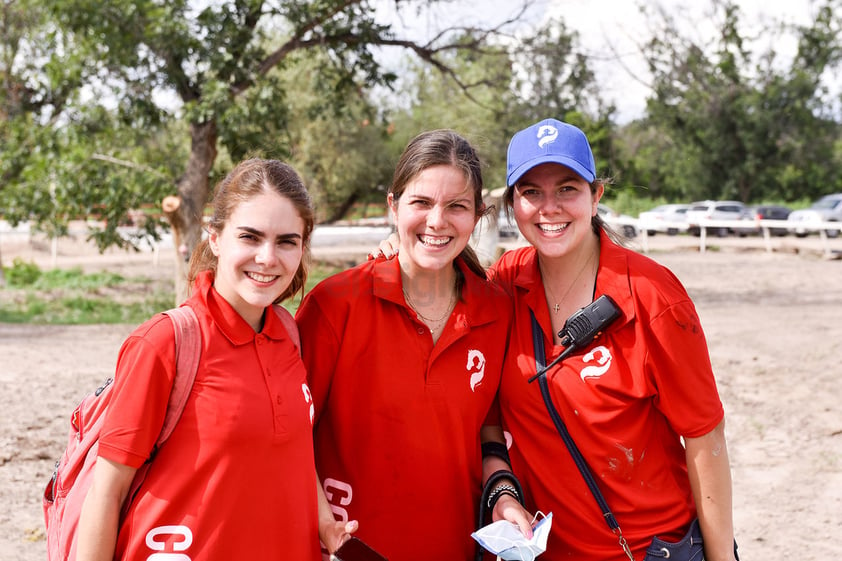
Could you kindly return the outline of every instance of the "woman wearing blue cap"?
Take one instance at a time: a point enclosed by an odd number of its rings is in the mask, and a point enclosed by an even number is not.
[[[552,532],[543,559],[613,560],[654,559],[669,554],[653,536],[671,543],[683,538],[691,526],[703,535],[705,560],[734,560],[730,465],[724,435],[724,412],[716,387],[704,334],[693,304],[678,279],[663,266],[614,242],[596,211],[605,186],[597,176],[594,159],[585,133],[571,125],[549,118],[516,133],[508,146],[506,202],[529,246],[505,253],[488,274],[509,291],[516,305],[513,329],[499,394],[504,427],[511,436],[510,461],[523,486],[528,508],[554,513]],[[566,319],[606,294],[617,306],[616,319],[536,379],[541,363],[549,364],[572,344],[563,331]],[[593,492],[559,433],[566,428],[593,480]],[[548,397],[562,427],[556,426],[543,393]],[[594,492],[604,500],[598,505]]]
[[[598,178],[590,144],[580,128],[549,118],[514,134],[508,149],[506,202],[529,246],[506,252],[491,269],[488,276],[507,289],[514,301],[513,327],[499,392],[503,426],[511,441],[509,452],[512,470],[520,479],[528,509],[553,513],[553,523],[543,560],[615,561],[692,558],[669,545],[687,536],[686,549],[703,542],[704,560],[732,561],[737,557],[733,537],[731,475],[724,433],[724,412],[716,386],[705,339],[695,307],[678,279],[667,268],[619,244],[596,212],[605,184]],[[583,341],[572,341],[565,321],[579,310],[605,308],[604,295],[611,299],[616,316],[610,324],[594,327]],[[496,521],[512,506],[513,496],[502,496],[493,508]],[[571,323],[575,328],[590,327],[588,316]],[[568,447],[562,433],[574,443]],[[564,360],[553,363],[565,351]]]

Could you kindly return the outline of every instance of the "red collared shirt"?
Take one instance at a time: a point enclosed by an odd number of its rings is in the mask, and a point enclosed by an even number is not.
[[[358,536],[388,558],[403,561],[436,559],[471,560],[476,546],[469,534],[474,530],[481,483],[480,430],[496,394],[509,334],[511,300],[499,289],[461,266],[465,280],[461,295],[439,340],[434,344],[430,332],[404,301],[398,259],[371,261],[326,279],[307,294],[297,314],[303,344],[303,353],[316,408],[316,467],[337,518],[360,520]]]
[[[263,331],[257,334],[212,287],[212,274],[205,273],[198,278],[194,294],[187,303],[197,313],[202,333],[202,352],[195,383],[183,414],[167,443],[158,451],[151,468],[120,529],[115,559],[142,560],[154,553],[180,552],[193,560],[319,559],[315,470],[312,445],[311,402],[303,364],[283,324],[274,313],[267,313]],[[174,338],[171,320],[159,314],[136,329],[123,345],[118,361],[114,389],[98,455],[136,468],[147,458],[161,428],[175,369]],[[189,541],[193,541],[185,551],[174,549]]]
[[[677,539],[696,514],[680,436],[697,437],[709,433],[723,419],[723,409],[717,391],[703,330],[695,309],[683,286],[669,270],[644,256],[614,244],[603,233],[595,295],[609,294],[622,310],[622,315],[601,337],[548,371],[547,377],[554,404],[591,469],[606,500],[639,560],[653,535]],[[500,406],[505,428],[512,434],[511,460],[529,498],[529,507],[554,514],[552,533],[542,561],[566,559],[615,561],[627,559],[604,520],[592,496],[549,417],[537,382],[526,383],[536,372],[529,310],[533,310],[543,330],[547,364],[564,349],[552,344],[550,317],[534,248],[526,247],[505,253],[489,275],[512,294],[515,302],[512,338],[500,388]]]

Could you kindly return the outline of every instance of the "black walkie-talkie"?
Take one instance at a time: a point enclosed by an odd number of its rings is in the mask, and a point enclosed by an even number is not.
[[[600,336],[607,326],[620,317],[621,311],[614,301],[607,295],[602,295],[594,301],[576,312],[566,320],[564,325],[558,334],[565,349],[559,356],[529,379],[530,383],[547,372],[547,370],[574,351],[584,346]]]

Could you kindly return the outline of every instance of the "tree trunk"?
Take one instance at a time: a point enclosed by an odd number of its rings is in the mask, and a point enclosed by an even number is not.
[[[332,213],[326,218],[325,223],[332,223],[337,221],[343,219],[353,206],[359,200],[359,193],[355,191],[352,193],[334,209]]]
[[[210,197],[209,175],[217,154],[216,144],[217,140],[217,133],[215,121],[203,123],[191,123],[191,150],[186,169],[177,184],[177,197],[166,197],[162,203],[163,211],[171,226],[176,254],[175,289],[176,295],[176,306],[188,297],[187,275],[190,257],[194,249],[202,239],[203,211]]]

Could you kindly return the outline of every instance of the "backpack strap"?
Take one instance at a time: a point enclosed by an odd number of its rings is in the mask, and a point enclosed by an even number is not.
[[[176,371],[164,421],[161,432],[157,440],[155,448],[160,448],[171,434],[180,418],[192,389],[195,379],[201,354],[201,332],[198,319],[191,307],[185,305],[162,312],[172,319],[175,338],[176,360]],[[296,322],[291,314],[286,309],[279,305],[271,306],[286,328],[292,341],[300,353],[300,338]]]
[[[294,318],[290,312],[286,310],[283,306],[276,304],[272,306],[272,307],[279,318],[287,329],[290,338],[300,354],[301,352],[300,336],[298,328]]]
[[[201,352],[201,331],[197,316],[191,308],[187,305],[162,312],[172,320],[175,335],[176,371],[163,425],[149,458],[136,472],[126,499],[121,510],[121,516],[125,516],[145,477],[157,452],[170,436],[180,418],[195,381]]]
[[[176,372],[162,429],[156,444],[157,449],[170,437],[183,411],[195,380],[201,353],[201,332],[197,316],[190,306],[185,305],[162,312],[172,319],[174,329],[176,356]],[[282,305],[273,305],[272,307],[286,328],[293,343],[300,352],[300,337],[297,325],[293,316]]]
[[[169,438],[183,411],[195,380],[201,353],[201,332],[198,320],[193,309],[186,305],[163,312],[172,319],[175,336],[176,362],[176,371],[165,418],[156,446],[158,449]]]

